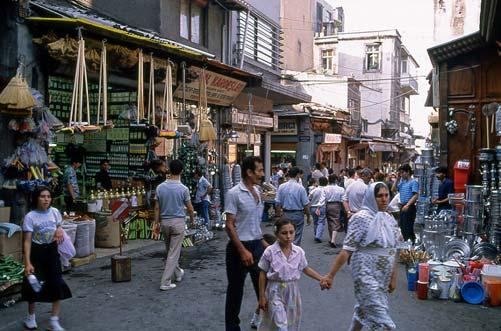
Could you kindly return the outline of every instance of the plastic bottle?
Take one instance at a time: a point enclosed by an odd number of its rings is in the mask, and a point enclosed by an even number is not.
[[[27,278],[34,292],[37,293],[41,291],[42,285],[38,280],[35,275],[31,274],[27,276]]]

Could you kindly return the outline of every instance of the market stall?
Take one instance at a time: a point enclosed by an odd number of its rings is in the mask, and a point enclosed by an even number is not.
[[[500,306],[501,297],[501,219],[499,185],[500,184],[497,163],[501,156],[495,149],[481,149],[479,156],[482,185],[468,185],[468,172],[472,170],[469,161],[461,161],[455,164],[455,193],[448,196],[451,209],[437,211],[437,205],[431,203],[437,197],[440,181],[436,178],[435,173],[438,158],[433,148],[425,148],[415,163],[416,169],[414,176],[421,186],[417,206],[416,229],[418,239],[415,245],[409,242],[402,246],[399,259],[408,265],[408,290],[416,291],[419,299],[431,298],[466,302],[472,304],[479,304],[483,303],[487,306]]]

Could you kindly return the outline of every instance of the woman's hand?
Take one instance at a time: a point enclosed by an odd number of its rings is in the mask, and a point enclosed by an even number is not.
[[[25,269],[24,274],[26,277],[31,274],[33,274],[35,270],[34,269],[33,265],[29,262],[25,264]]]
[[[260,297],[259,300],[259,308],[264,311],[267,311],[268,307],[268,305],[267,301],[265,297]]]
[[[59,244],[61,244],[64,240],[64,230],[60,227],[58,227],[55,232],[54,235],[54,240]]]
[[[317,208],[315,211],[315,215],[318,216],[322,215],[321,214],[320,208]]]

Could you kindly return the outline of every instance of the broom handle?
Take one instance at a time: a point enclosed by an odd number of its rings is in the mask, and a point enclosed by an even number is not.
[[[149,79],[148,110],[148,122],[153,125],[155,125],[154,116],[154,114],[152,117],[152,107],[153,109],[153,114],[154,112],[154,106],[155,108],[154,99],[154,66],[152,53],[150,53],[150,66]]]
[[[75,110],[76,101],[77,89],[78,75],[79,71],[78,71],[80,59],[80,55],[81,54],[77,53],[77,61],[75,69],[74,85],[73,88],[72,99],[70,111],[69,121],[68,126],[71,126],[71,122],[72,123]]]
[[[104,58],[103,61],[103,112],[104,118],[103,120],[105,127],[107,124],[108,107],[107,102],[107,55],[106,40],[104,40],[103,43]]]
[[[97,116],[96,121],[96,125],[98,125],[100,124],[100,120],[101,100],[102,85],[103,65],[103,53],[104,49],[102,49],[100,61],[99,75],[98,94]]]
[[[87,116],[87,124],[90,125],[90,105],[89,98],[88,85],[87,74],[86,65],[85,56],[84,54],[83,67],[84,84],[83,88],[85,89],[86,98]],[[85,42],[83,48],[83,52],[85,55]]]
[[[139,119],[141,115],[142,92],[142,78],[143,80],[142,73],[143,60],[142,53],[142,49],[139,49],[138,60],[138,85],[137,106],[137,124],[139,124]]]
[[[78,112],[79,110],[78,117],[79,125],[83,124],[82,123],[83,111],[83,78],[84,80],[83,73],[83,65],[84,58],[83,60],[84,55],[82,49],[83,51],[82,45],[83,47],[83,39],[79,39],[79,52],[81,52],[81,60],[79,71],[80,69],[79,84],[79,107]]]
[[[160,129],[163,130],[164,128],[164,114],[167,110],[167,96],[168,72],[168,68],[166,68],[165,82],[164,87],[164,91],[162,101],[162,109],[161,118]]]

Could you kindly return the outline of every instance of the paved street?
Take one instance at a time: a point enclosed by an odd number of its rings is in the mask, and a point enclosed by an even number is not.
[[[108,259],[101,259],[92,265],[76,269],[66,278],[75,297],[64,302],[61,317],[63,326],[70,330],[224,330],[224,306],[226,282],[224,261],[225,233],[217,232],[218,239],[197,247],[184,249],[181,265],[186,271],[185,279],[174,291],[162,292],[158,290],[161,273],[163,269],[163,243],[158,243],[143,250],[133,253],[133,280],[129,283],[114,283],[110,281],[111,273]],[[422,330],[501,330],[501,310],[442,301],[418,301],[413,293],[407,292],[402,265],[398,288],[391,298],[391,312],[399,330],[409,330],[418,328]],[[333,291],[322,292],[315,281],[305,277],[300,280],[304,307],[302,330],[347,330],[350,322],[354,300],[349,268],[344,268],[335,281]],[[328,247],[326,243],[318,244],[313,243],[312,227],[308,227],[303,242],[311,266],[322,273],[326,272],[336,251]],[[18,303],[12,307],[0,310],[0,331],[22,329],[21,319],[25,316],[26,304]],[[242,310],[243,330],[250,330],[248,323],[256,302],[249,279]],[[48,324],[49,305],[39,305],[38,319],[39,329],[44,330]],[[265,232],[270,232],[272,227],[265,227]]]

